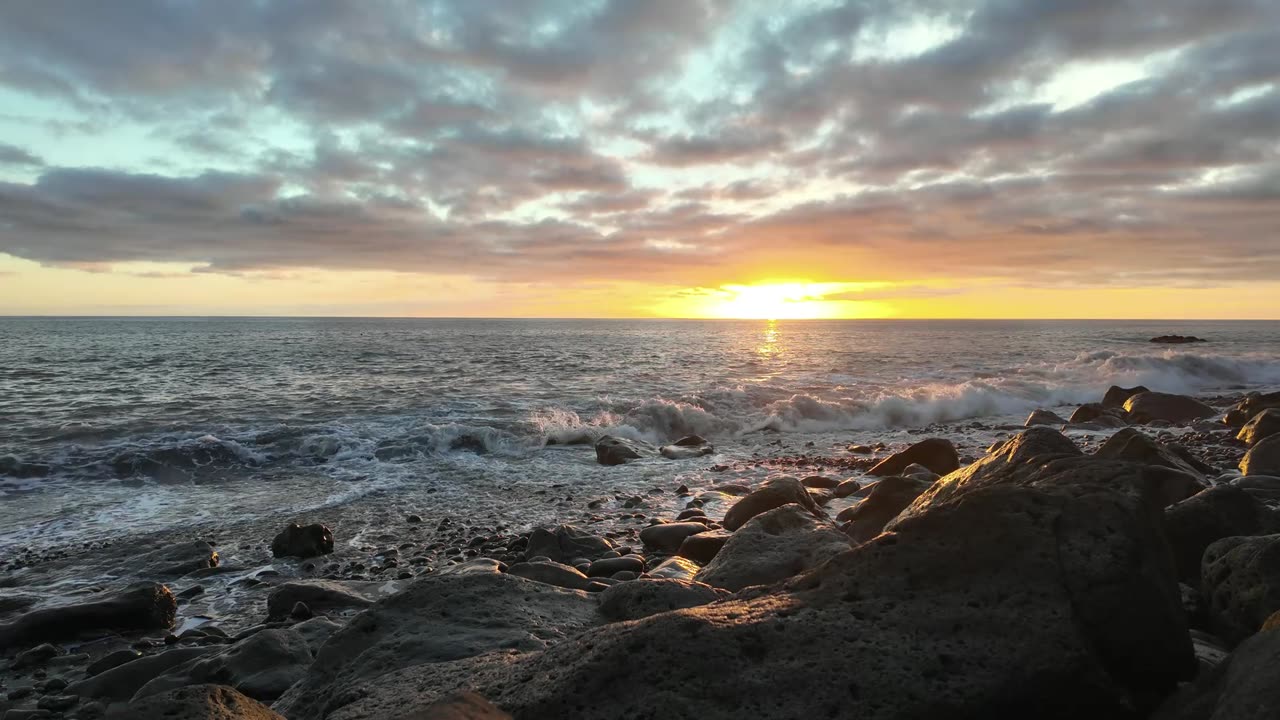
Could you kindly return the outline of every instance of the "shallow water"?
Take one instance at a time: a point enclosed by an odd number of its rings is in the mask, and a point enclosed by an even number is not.
[[[612,321],[307,319],[74,319],[0,318],[0,455],[12,458],[0,473],[0,552],[34,544],[72,543],[349,504],[373,493],[461,512],[478,506],[533,523],[554,519],[555,510],[528,504],[536,489],[554,485],[630,493],[683,480],[705,485],[711,466],[810,442],[821,452],[852,442],[894,441],[925,425],[983,419],[987,426],[1019,422],[1029,410],[1097,400],[1109,384],[1140,385],[1171,392],[1209,393],[1280,387],[1280,322],[759,321]],[[717,455],[677,462],[655,459],[616,468],[600,467],[589,447],[554,444],[603,431],[658,443],[696,432],[716,442]],[[1196,334],[1210,343],[1173,347],[1150,344],[1147,338],[1168,333]],[[974,446],[990,440],[975,430]]]

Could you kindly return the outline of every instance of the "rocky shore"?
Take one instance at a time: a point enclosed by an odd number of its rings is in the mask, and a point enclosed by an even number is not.
[[[507,514],[446,515],[425,507],[385,507],[360,517],[357,540],[343,535],[358,524],[343,516],[273,519],[273,527],[235,525],[93,547],[36,550],[0,560],[0,708],[3,718],[267,718],[355,720],[359,718],[797,718],[1152,718],[1158,720],[1249,720],[1280,717],[1280,484],[1280,394],[1203,398],[1117,387],[1066,417],[1041,409],[1021,427],[988,428],[1002,439],[987,448],[967,447],[944,427],[923,428],[916,442],[823,448],[779,446],[776,453],[719,465],[694,486],[676,476],[644,493],[586,494],[558,485],[539,496],[561,522],[527,528]],[[661,448],[608,436],[590,439],[602,466],[667,457],[675,467],[712,454],[705,438],[684,436]],[[60,579],[75,573],[101,578],[95,585],[59,592]]]

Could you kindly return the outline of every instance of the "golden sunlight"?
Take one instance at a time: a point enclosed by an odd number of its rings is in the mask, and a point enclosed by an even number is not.
[[[884,283],[828,282],[827,283],[797,282],[767,282],[755,284],[729,284],[714,288],[703,288],[687,291],[661,308],[660,313],[668,316],[737,319],[787,320],[882,317],[889,314],[889,309],[877,302],[857,300],[858,293],[881,287]]]

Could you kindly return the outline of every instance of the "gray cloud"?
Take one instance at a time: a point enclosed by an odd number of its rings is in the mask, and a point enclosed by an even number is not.
[[[5,164],[19,166],[40,166],[45,163],[40,157],[22,148],[4,143],[0,143],[0,164]]]

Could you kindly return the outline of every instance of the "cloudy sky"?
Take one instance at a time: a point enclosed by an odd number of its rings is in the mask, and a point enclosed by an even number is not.
[[[604,316],[775,314],[868,316],[1275,317],[1280,314],[1280,4],[1274,0],[518,0],[273,0],[209,2],[43,0],[0,3],[0,313]]]

